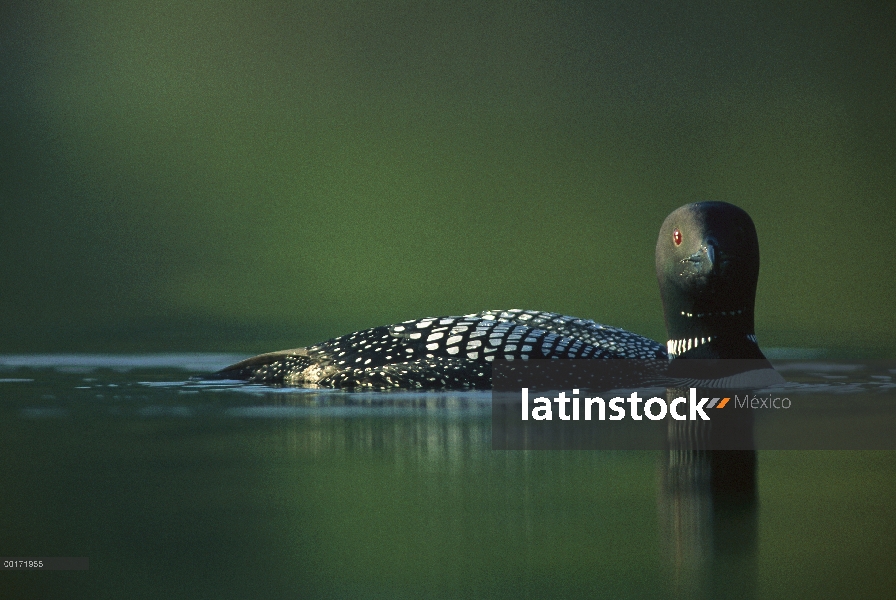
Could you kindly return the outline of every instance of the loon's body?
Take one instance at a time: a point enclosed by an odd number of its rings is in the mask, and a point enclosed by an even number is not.
[[[666,358],[666,349],[657,342],[621,329],[604,326],[591,321],[553,313],[516,310],[488,311],[471,315],[427,318],[364,330],[330,340],[314,346],[260,355],[227,368],[218,375],[261,383],[311,384],[332,387],[485,389],[491,386],[491,363],[495,358],[507,360],[621,358]]]
[[[671,213],[662,226],[656,249],[657,272],[670,339],[666,346],[637,334],[584,319],[545,312],[526,310],[490,311],[464,316],[426,318],[364,330],[330,340],[314,346],[259,355],[216,372],[214,378],[241,379],[259,383],[354,388],[484,389],[490,387],[492,360],[568,359],[763,358],[753,331],[753,310],[759,259],[755,227],[746,212],[722,201],[689,204]]]

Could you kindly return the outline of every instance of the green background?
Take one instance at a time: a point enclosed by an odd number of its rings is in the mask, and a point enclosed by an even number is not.
[[[668,211],[689,202],[714,198],[739,204],[754,217],[763,249],[756,326],[762,345],[847,349],[851,352],[893,354],[896,327],[896,143],[896,6],[891,2],[744,3],[670,2],[540,3],[418,2],[28,2],[6,2],[0,10],[0,351],[270,350],[304,344],[369,326],[424,316],[518,307],[564,312],[666,339],[653,269],[654,236]]]

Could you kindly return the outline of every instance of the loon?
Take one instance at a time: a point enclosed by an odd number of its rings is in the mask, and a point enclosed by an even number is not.
[[[520,309],[488,311],[468,315],[424,318],[356,332],[307,347],[262,354],[227,367],[208,378],[245,380],[253,383],[322,387],[384,389],[490,389],[492,360],[567,359],[652,359],[719,358],[764,359],[754,334],[754,307],[759,268],[758,236],[748,213],[731,204],[713,201],[688,204],[675,210],[663,221],[656,247],[656,269],[669,339],[665,346],[646,337],[584,319],[547,312]]]

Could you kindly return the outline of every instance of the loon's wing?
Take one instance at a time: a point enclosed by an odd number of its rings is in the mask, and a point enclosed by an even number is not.
[[[605,347],[587,343],[583,340],[513,321],[474,316],[451,316],[422,319],[360,331],[309,347],[266,354],[242,361],[215,374],[214,378],[241,379],[262,383],[278,383],[343,387],[478,388],[489,387],[491,379],[491,362],[496,358],[518,360],[553,358],[576,359],[611,358],[636,358],[637,354],[611,350],[608,342]]]
[[[457,389],[489,387],[491,381],[491,363],[494,359],[519,360],[550,358],[616,358],[610,352],[576,339],[562,336],[526,325],[494,319],[471,317],[446,316],[409,321],[389,326],[378,327],[333,339],[308,350],[337,371],[318,383],[340,387],[444,387]],[[309,380],[304,373],[287,377],[287,383],[300,383]]]
[[[530,310],[513,309],[504,311],[499,310],[487,311],[467,316],[472,318],[493,319],[504,322],[516,323],[544,330],[565,337],[576,339],[608,351],[618,358],[663,359],[668,358],[666,347],[658,342],[623,329],[603,325],[590,320],[555,313]]]

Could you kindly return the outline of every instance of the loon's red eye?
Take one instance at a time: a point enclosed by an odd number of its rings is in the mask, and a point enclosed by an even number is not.
[[[682,242],[682,235],[679,229],[675,228],[672,234],[672,236],[673,240],[676,246],[680,245]]]

